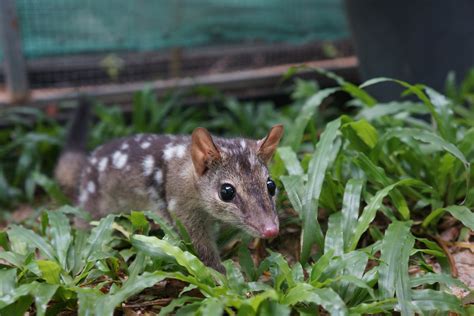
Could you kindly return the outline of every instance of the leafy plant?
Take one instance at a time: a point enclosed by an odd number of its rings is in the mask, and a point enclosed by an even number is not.
[[[83,232],[70,226],[68,217],[86,216],[76,209],[68,207],[44,212],[39,223],[30,229],[14,225],[0,234],[0,283],[0,313],[21,314],[30,309],[39,314],[77,309],[80,315],[92,314],[111,315],[117,310],[127,312],[136,308],[164,314],[268,315],[317,314],[323,310],[336,315],[353,315],[398,312],[404,315],[450,312],[466,315],[472,312],[472,307],[451,292],[453,286],[469,291],[465,284],[450,276],[451,268],[446,250],[437,243],[440,222],[447,216],[452,217],[463,232],[474,230],[473,198],[474,124],[459,108],[462,98],[451,99],[427,87],[385,78],[372,79],[359,87],[332,74],[326,73],[338,83],[335,88],[319,89],[316,85],[299,81],[294,94],[294,107],[280,116],[274,113],[270,104],[258,109],[248,104],[242,106],[231,99],[222,110],[210,113],[186,111],[180,114],[189,119],[183,130],[191,129],[199,123],[192,119],[208,120],[216,131],[240,121],[245,134],[266,125],[265,116],[285,122],[287,134],[271,168],[274,177],[278,178],[286,192],[280,196],[279,207],[282,211],[282,232],[290,228],[300,233],[300,250],[296,259],[274,250],[289,237],[284,235],[268,245],[267,256],[261,260],[242,243],[233,258],[224,262],[225,276],[203,265],[195,255],[183,230],[180,235],[153,213],[132,212],[128,215],[110,215],[97,223],[91,232]],[[153,95],[144,93],[136,96],[131,119],[110,108],[101,107],[97,109],[101,121],[93,128],[93,142],[134,132],[176,131],[179,118],[175,106],[155,102]],[[330,95],[340,92],[350,94],[355,111],[353,116],[343,115],[324,124],[317,109]],[[420,101],[400,101],[382,104],[364,91],[363,87],[388,81],[403,85],[407,94],[416,96]],[[442,267],[438,272],[427,258],[433,259]],[[175,280],[171,294],[165,290],[171,280]],[[418,269],[416,274],[409,272],[414,265]],[[158,223],[162,231],[152,229]]]

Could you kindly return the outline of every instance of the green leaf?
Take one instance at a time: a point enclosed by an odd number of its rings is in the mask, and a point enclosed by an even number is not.
[[[468,208],[465,206],[453,205],[444,208],[440,208],[435,210],[427,216],[424,220],[422,224],[423,227],[427,227],[434,219],[439,217],[443,212],[447,211],[454,217],[463,223],[464,225],[474,231],[474,213]]]
[[[394,182],[386,175],[384,170],[373,163],[365,154],[361,152],[357,154],[357,157],[354,162],[365,172],[369,181],[381,184],[384,186],[388,186]],[[389,194],[395,206],[401,215],[403,219],[410,219],[410,212],[406,201],[402,194],[395,188],[389,192]]]
[[[419,276],[412,277],[410,280],[410,285],[413,289],[413,287],[417,287],[421,285],[439,283],[444,284],[450,286],[455,286],[463,289],[469,292],[469,288],[462,282],[458,279],[454,278],[449,275],[440,273],[426,273],[426,274]]]
[[[406,82],[389,78],[376,78],[369,80],[358,87],[363,88],[379,83],[384,82],[390,81],[388,82],[394,82],[408,89],[412,93],[414,94],[420,99],[430,112],[439,129],[442,136],[446,138],[445,126],[444,128],[443,122],[431,101],[426,95],[421,88],[415,85],[412,85]]]
[[[59,285],[48,284],[42,283],[35,283],[35,287],[31,290],[31,294],[34,298],[36,310],[36,315],[40,316],[45,315],[46,309],[47,309],[47,305],[54,295],[58,289]]]
[[[41,173],[35,171],[34,173],[33,171],[32,177],[33,181],[45,190],[48,195],[60,204],[67,204],[70,202],[69,200],[64,194],[57,183],[56,182],[45,175]]]
[[[54,211],[48,211],[47,213],[49,221],[50,231],[52,240],[52,244],[57,254],[59,262],[62,268],[66,271],[68,271],[67,262],[68,250],[72,241],[71,228],[69,223],[69,219],[62,212]]]
[[[336,256],[342,255],[344,247],[343,244],[343,233],[342,216],[341,212],[331,214],[328,220],[328,229],[326,233],[325,240],[325,244],[324,251],[325,253],[332,250]]]
[[[397,301],[396,299],[384,299],[386,300],[381,300],[371,303],[363,303],[349,309],[351,315],[355,314],[356,315],[360,315],[360,314],[364,315],[381,313],[385,313],[391,310],[393,311],[396,305]]]
[[[334,251],[335,250],[331,249],[329,251],[325,252],[323,256],[321,256],[317,262],[313,265],[311,272],[310,279],[312,284],[314,283],[312,282],[317,282],[321,276],[328,266],[334,255]]]
[[[309,164],[308,175],[308,180],[303,198],[303,211],[302,216],[303,228],[302,232],[301,263],[306,263],[310,254],[310,251],[315,242],[322,250],[324,246],[324,238],[319,224],[317,220],[319,198],[327,169],[335,158],[340,145],[336,140],[341,121],[338,119],[327,124],[326,128],[322,135],[311,160]]]
[[[153,273],[145,272],[145,273],[132,279],[128,279],[122,286],[119,290],[112,294],[105,295],[100,297],[97,301],[95,306],[93,310],[95,315],[113,315],[116,306],[123,302],[128,298],[143,291],[146,288],[150,287],[159,282],[163,280],[166,277],[164,275],[157,273]]]
[[[304,283],[301,283],[290,289],[287,295],[283,298],[281,302],[288,305],[293,305],[304,302],[310,303],[314,303],[321,306],[325,309],[332,315],[348,315],[347,309],[343,301],[336,292],[335,292],[330,288],[315,288],[308,284]]]
[[[45,255],[49,260],[56,260],[56,256],[54,251],[52,247],[40,236],[30,230],[20,226],[13,225],[8,231],[9,239],[12,243],[16,241],[21,243],[28,247],[33,247],[39,249],[41,253]]]
[[[361,192],[364,185],[364,181],[357,179],[350,179],[346,184],[343,199],[343,204],[341,212],[342,214],[342,227],[344,242],[344,249],[347,249],[349,242],[353,235],[356,227],[359,214]]]
[[[414,244],[415,238],[410,234],[411,222],[399,222],[397,221],[390,224],[385,233],[382,245],[379,270],[379,281],[378,283],[382,298],[392,298],[395,292],[400,306],[402,315],[409,315],[413,313],[409,303],[411,300],[411,294],[408,271],[409,256]]]
[[[381,208],[383,200],[389,193],[392,190],[397,186],[404,185],[416,184],[417,181],[410,179],[404,179],[386,187],[378,192],[372,197],[367,205],[364,209],[359,219],[353,236],[350,243],[348,250],[350,251],[355,250],[362,234],[367,230],[371,222],[374,220],[377,210]]]
[[[404,112],[418,114],[424,114],[428,112],[423,104],[417,103],[410,101],[395,101],[381,104],[377,104],[370,108],[364,108],[357,114],[356,119],[364,118],[369,121],[375,120],[385,116],[389,116],[392,117],[400,112]]]
[[[14,289],[16,284],[16,279],[17,269],[1,269],[0,272],[0,297],[3,297],[10,294]]]
[[[245,244],[244,242],[240,245],[238,253],[239,261],[241,268],[245,273],[247,276],[251,281],[255,281],[257,278],[256,268],[254,262],[252,258],[246,242]]]
[[[138,231],[138,232],[147,234],[149,230],[149,224],[147,219],[143,212],[132,211],[130,215],[130,220],[132,224],[134,231]]]
[[[457,312],[463,314],[465,314],[460,301],[457,297],[444,292],[427,289],[422,290],[416,290],[412,291],[412,304],[422,311],[434,311],[439,312],[443,311],[448,312]]]
[[[107,244],[110,240],[111,235],[113,230],[112,225],[116,216],[111,214],[104,218],[100,221],[98,226],[93,229],[92,230],[91,234],[88,239],[88,243],[87,247],[83,251],[83,259],[89,259],[95,252],[105,250]]]
[[[205,299],[201,302],[200,306],[197,312],[197,315],[204,315],[202,316],[211,315],[221,315],[223,314],[224,306],[223,301],[217,298],[210,297]]]
[[[307,125],[310,120],[314,115],[317,109],[325,98],[336,92],[340,90],[340,88],[327,88],[319,91],[305,102],[299,114],[295,120],[293,127],[289,131],[284,140],[284,144],[290,146],[295,150],[297,150],[302,142],[303,136]]]
[[[341,130],[345,137],[349,140],[356,150],[366,153],[369,153],[371,149],[375,147],[378,141],[378,135],[377,131],[371,124],[364,120],[359,120],[359,121],[347,123],[342,126]]]
[[[42,275],[42,277],[47,283],[52,284],[59,284],[60,282],[61,267],[60,266],[57,262],[48,260],[36,260],[37,263]]]
[[[155,237],[151,237],[142,235],[133,235],[131,238],[132,245],[138,249],[152,256],[158,254],[164,253],[174,258],[178,264],[186,268],[188,272],[194,276],[203,283],[211,285],[214,284],[211,273],[209,272],[210,268],[206,267],[197,257],[186,251],[182,251],[181,249]]]
[[[160,312],[157,316],[164,316],[172,314],[172,313],[176,308],[184,306],[186,304],[196,302],[201,300],[202,299],[198,298],[187,296],[183,296],[178,298],[173,299],[170,303],[162,308],[161,308]]]
[[[277,149],[277,153],[284,163],[289,175],[303,175],[304,171],[303,170],[295,152],[291,147],[281,147]]]
[[[284,187],[290,201],[295,211],[299,213],[302,217],[303,207],[303,198],[305,187],[304,180],[303,176],[299,175],[294,175],[290,176],[281,176],[280,179]]]

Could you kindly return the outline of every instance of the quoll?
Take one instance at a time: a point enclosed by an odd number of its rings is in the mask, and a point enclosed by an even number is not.
[[[177,218],[186,228],[200,259],[207,265],[221,271],[223,270],[211,227],[215,221],[227,223],[239,227],[255,237],[270,238],[277,236],[279,229],[279,222],[275,208],[276,185],[270,176],[267,166],[274,153],[283,134],[283,125],[273,126],[266,137],[260,140],[214,137],[204,128],[196,128],[190,136],[140,134],[113,140],[100,146],[89,154],[85,150],[89,104],[83,100],[77,110],[70,129],[66,145],[55,170],[55,176],[62,187],[74,200],[76,204],[92,214],[92,218],[99,218],[113,212],[128,212],[132,210],[148,210],[156,212],[172,224],[172,218]]]

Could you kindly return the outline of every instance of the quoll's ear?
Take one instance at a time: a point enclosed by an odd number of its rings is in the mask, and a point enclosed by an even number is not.
[[[257,156],[261,159],[267,164],[269,162],[277,148],[281,138],[283,135],[284,129],[283,125],[279,124],[272,127],[267,136],[263,140],[258,141],[259,147],[257,152]]]
[[[213,142],[211,134],[205,128],[199,127],[193,131],[192,136],[191,154],[194,167],[198,175],[203,175],[208,168],[212,163],[221,159],[221,156],[217,147]]]

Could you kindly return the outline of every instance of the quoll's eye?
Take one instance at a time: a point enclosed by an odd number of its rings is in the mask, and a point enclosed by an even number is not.
[[[270,195],[273,196],[275,195],[276,189],[276,185],[274,181],[270,178],[268,178],[267,181],[267,187]]]
[[[228,202],[230,202],[235,196],[235,188],[230,184],[226,183],[222,185],[220,191],[220,197],[223,201]]]

